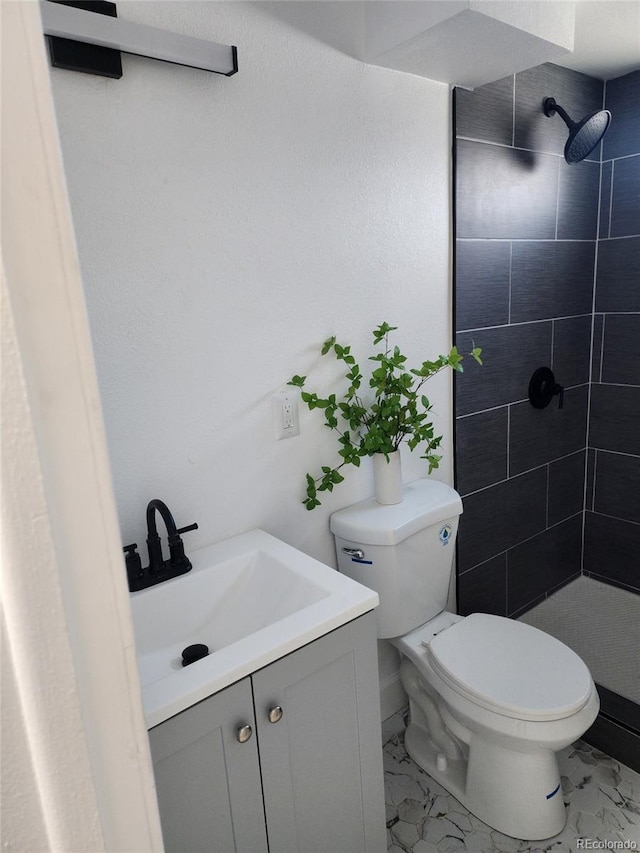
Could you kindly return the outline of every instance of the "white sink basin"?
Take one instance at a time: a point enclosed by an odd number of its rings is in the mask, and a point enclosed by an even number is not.
[[[189,573],[131,595],[137,658],[147,726],[151,727],[249,674],[377,606],[377,594],[261,530],[254,530],[189,554],[193,567]],[[209,646],[209,655],[186,667],[182,666],[182,650],[195,642]]]

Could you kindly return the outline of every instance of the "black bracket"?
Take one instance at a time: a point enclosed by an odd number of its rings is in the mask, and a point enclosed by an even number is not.
[[[529,401],[534,408],[542,409],[547,407],[555,395],[559,395],[559,408],[563,409],[564,393],[564,387],[557,383],[552,370],[547,367],[540,367],[533,374],[530,380],[528,390]]]
[[[82,72],[118,79],[122,77],[121,51],[115,49],[55,36],[47,36],[51,63],[53,67]],[[113,17],[117,17],[116,4],[105,0],[48,0],[48,2],[57,2],[64,5]]]

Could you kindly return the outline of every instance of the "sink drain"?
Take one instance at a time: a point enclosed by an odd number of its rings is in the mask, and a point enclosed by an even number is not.
[[[182,667],[187,666],[201,659],[209,654],[209,649],[207,645],[203,644],[194,644],[185,648],[182,652]]]

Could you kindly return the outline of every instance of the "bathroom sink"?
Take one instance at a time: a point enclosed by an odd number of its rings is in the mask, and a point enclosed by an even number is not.
[[[189,554],[193,567],[189,573],[130,595],[139,673],[147,726],[152,727],[206,697],[377,606],[377,594],[263,531],[256,529]],[[182,666],[182,650],[193,644],[203,644],[209,647],[209,655],[186,666]]]

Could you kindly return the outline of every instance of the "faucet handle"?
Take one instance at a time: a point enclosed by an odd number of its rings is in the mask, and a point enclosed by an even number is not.
[[[134,562],[136,559],[140,561],[140,555],[136,552],[137,547],[137,543],[134,543],[123,547],[123,551],[125,555],[126,562]]]
[[[198,524],[195,523],[176,530],[175,534],[169,535],[168,539],[170,556],[170,565],[173,571],[186,572],[190,569],[192,564],[185,555],[183,542],[180,537],[180,534],[198,529]]]
[[[137,542],[123,547],[125,555],[125,560],[127,575],[130,591],[135,591],[139,588],[138,584],[144,573],[140,556],[137,552]]]
[[[198,523],[194,523],[192,524],[176,530],[176,534],[181,534],[187,532],[198,529]]]

